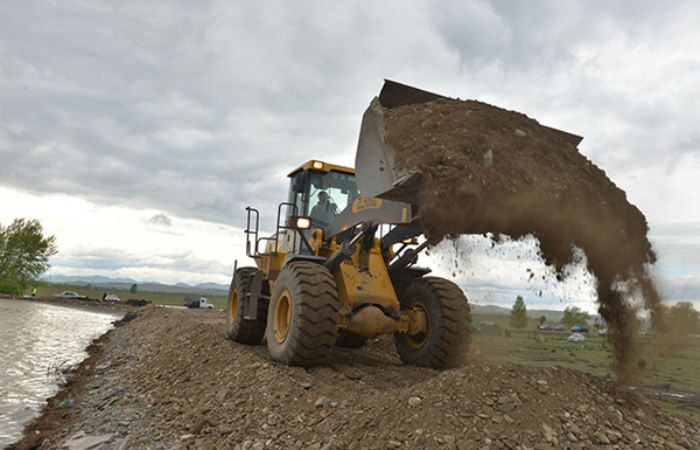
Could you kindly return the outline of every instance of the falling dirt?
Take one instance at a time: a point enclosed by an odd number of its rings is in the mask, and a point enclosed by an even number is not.
[[[41,417],[26,428],[24,439],[8,448],[86,448],[84,442],[105,441],[101,449],[143,448],[160,449],[208,448],[251,449],[381,449],[442,448],[446,449],[497,448],[633,448],[695,449],[700,438],[696,421],[670,415],[643,396],[601,378],[575,370],[485,363],[473,355],[463,367],[444,371],[402,365],[390,336],[374,339],[357,351],[337,347],[327,366],[308,368],[286,366],[270,360],[265,344],[249,346],[226,340],[224,312],[144,307],[134,320],[124,320],[90,347],[91,356],[76,369],[66,387],[54,397],[59,400],[70,393],[76,404],[68,409],[55,409],[51,398]]]
[[[417,204],[424,232],[431,244],[451,235],[486,233],[507,235],[515,239],[531,234],[537,238],[544,261],[555,268],[559,277],[565,276],[564,267],[575,261],[575,246],[585,253],[588,270],[595,275],[599,312],[610,328],[609,338],[614,347],[618,380],[627,381],[633,373],[631,347],[636,310],[633,298],[643,298],[643,307],[651,312],[652,320],[660,311],[660,299],[645,267],[657,260],[647,237],[648,226],[644,215],[627,200],[625,193],[608,178],[605,173],[580,153],[566,137],[521,114],[476,101],[465,101],[443,98],[424,103],[407,105],[385,110],[386,122],[386,142],[395,149],[397,166],[422,172],[417,191]]]

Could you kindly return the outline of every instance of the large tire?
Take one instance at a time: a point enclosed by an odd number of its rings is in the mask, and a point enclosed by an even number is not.
[[[414,280],[404,291],[399,301],[402,310],[417,308],[425,313],[427,320],[427,332],[412,336],[404,333],[395,333],[395,342],[401,360],[406,364],[440,369],[460,366],[466,358],[470,341],[470,330],[471,316],[467,298],[457,285],[445,279],[434,277],[425,277]]]
[[[336,346],[341,347],[353,349],[363,347],[367,342],[367,338],[363,336],[351,332],[343,331],[339,331],[337,335],[336,342]]]
[[[245,296],[249,289],[252,275],[257,269],[250,267],[238,268],[234,275],[230,286],[226,311],[227,324],[226,329],[228,337],[237,342],[254,345],[260,343],[265,332],[268,303],[265,299],[258,299],[257,306],[257,315],[255,320],[248,320],[243,317],[243,304]],[[263,295],[267,295],[269,291],[268,284],[264,280],[262,290]]]
[[[313,366],[325,363],[332,352],[336,341],[338,314],[338,297],[336,284],[330,272],[319,264],[306,261],[286,263],[275,282],[269,305],[266,338],[269,351],[274,360],[290,365]]]

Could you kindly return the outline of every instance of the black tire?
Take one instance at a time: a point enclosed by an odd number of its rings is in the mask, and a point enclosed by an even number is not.
[[[234,275],[230,286],[226,311],[226,316],[227,320],[226,331],[229,338],[237,342],[254,345],[259,343],[264,335],[266,325],[268,302],[263,299],[258,299],[257,310],[257,318],[253,320],[248,320],[243,317],[243,299],[248,291],[252,275],[257,269],[250,267],[238,268]],[[267,281],[263,281],[262,294],[267,295],[269,290]]]
[[[406,364],[440,369],[460,366],[464,362],[469,348],[471,316],[467,298],[457,285],[445,279],[436,277],[424,277],[414,280],[404,291],[399,301],[402,311],[413,307],[424,310],[427,320],[427,332],[412,336],[404,333],[395,333],[395,343],[401,360]]]
[[[344,331],[339,331],[337,335],[336,342],[336,346],[341,347],[353,349],[363,347],[367,342],[367,338],[363,336],[359,335],[355,333]]]
[[[275,281],[269,304],[266,337],[268,349],[274,360],[290,365],[313,366],[325,363],[332,352],[336,341],[338,314],[338,296],[336,284],[330,272],[319,264],[306,261],[298,261],[286,264]]]

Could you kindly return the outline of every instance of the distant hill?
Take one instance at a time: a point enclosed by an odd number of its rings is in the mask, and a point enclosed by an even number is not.
[[[229,285],[210,282],[200,283],[194,286],[181,282],[171,285],[154,282],[141,282],[128,278],[113,278],[101,276],[75,276],[51,275],[48,279],[42,280],[52,284],[68,284],[76,286],[85,286],[89,285],[100,288],[118,290],[129,290],[133,284],[137,284],[139,292],[163,292],[193,294],[200,294],[204,292],[228,291]]]

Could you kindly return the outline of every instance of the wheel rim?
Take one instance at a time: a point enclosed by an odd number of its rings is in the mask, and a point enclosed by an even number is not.
[[[412,335],[404,334],[407,343],[411,348],[415,349],[419,349],[425,344],[427,340],[430,327],[430,319],[424,306],[424,305],[418,302],[415,302],[410,305],[410,307],[423,313],[426,318],[427,328],[426,332],[416,333],[418,334]]]
[[[288,333],[291,320],[291,314],[292,304],[290,294],[288,290],[284,290],[278,297],[275,306],[273,320],[273,325],[274,337],[278,343],[282,343],[286,338]]]
[[[229,323],[233,323],[235,319],[237,314],[238,300],[238,294],[237,289],[234,289],[229,300]]]

